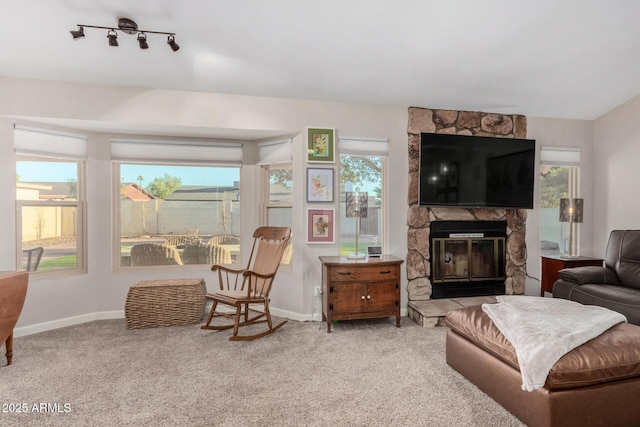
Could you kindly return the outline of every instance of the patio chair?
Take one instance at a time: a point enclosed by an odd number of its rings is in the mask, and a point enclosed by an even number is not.
[[[35,271],[38,269],[44,250],[44,247],[36,247],[31,249],[23,250],[23,261],[26,256],[26,271],[30,272]]]
[[[207,245],[225,245],[240,244],[240,240],[238,236],[232,235],[217,235],[212,237],[211,237],[207,243]]]
[[[184,264],[206,264],[210,265],[215,264],[232,264],[232,259],[229,250],[222,246],[216,245],[208,245],[204,246],[189,246],[184,249],[182,253],[181,258]]]
[[[165,240],[164,245],[171,246],[178,248],[182,248],[192,246],[200,246],[204,244],[202,240],[199,236],[192,234],[188,234],[184,235],[175,235],[166,237]]]
[[[131,266],[143,266],[166,265],[183,265],[179,252],[174,247],[160,244],[148,243],[134,245],[131,249]]]
[[[201,328],[212,330],[223,330],[233,328],[233,335],[229,339],[233,341],[256,339],[274,332],[285,324],[286,320],[274,326],[273,325],[269,309],[269,294],[282,257],[289,240],[291,232],[289,227],[259,227],[253,234],[254,240],[246,269],[234,269],[217,264],[211,267],[212,271],[217,272],[219,281],[220,289],[206,295],[207,299],[212,301],[212,306],[206,322]],[[239,335],[239,327],[264,322],[268,325],[267,330],[256,334],[248,335]],[[233,324],[211,325],[212,319],[222,317],[233,320]],[[236,308],[232,314],[227,311],[217,311],[218,303]],[[262,304],[263,312],[257,309]]]

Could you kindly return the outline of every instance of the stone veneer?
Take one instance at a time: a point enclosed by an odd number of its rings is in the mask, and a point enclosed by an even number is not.
[[[511,138],[526,138],[527,120],[525,116],[463,111],[443,110],[410,107],[408,128],[409,172],[408,213],[408,249],[406,261],[409,301],[429,300],[431,296],[429,235],[431,222],[437,220],[473,221],[478,220],[503,220],[507,222],[505,294],[524,294],[526,251],[525,239],[527,211],[519,209],[477,209],[455,208],[433,208],[418,206],[420,132],[440,133]]]

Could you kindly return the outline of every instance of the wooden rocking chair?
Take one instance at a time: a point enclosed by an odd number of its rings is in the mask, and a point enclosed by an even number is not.
[[[211,293],[207,293],[206,298],[213,301],[212,306],[206,322],[200,329],[217,330],[223,330],[233,328],[233,335],[229,339],[233,341],[248,340],[259,338],[274,332],[285,324],[286,320],[273,327],[269,306],[269,295],[273,281],[290,238],[291,230],[287,227],[267,227],[257,228],[253,235],[254,240],[247,267],[240,270],[217,264],[211,267],[212,271],[217,271],[221,289]],[[238,335],[239,327],[253,324],[267,321],[268,329],[255,335]],[[233,324],[210,325],[214,317],[223,317],[234,320]],[[218,304],[224,304],[235,308],[235,312],[216,311]],[[254,305],[250,310],[249,305],[263,304],[264,311],[256,310]]]

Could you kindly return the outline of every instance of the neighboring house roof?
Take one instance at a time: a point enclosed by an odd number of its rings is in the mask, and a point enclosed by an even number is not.
[[[39,193],[38,200],[53,200],[76,199],[75,190],[72,195],[71,187],[71,183],[65,182],[17,182],[17,189],[23,189],[38,190]]]
[[[236,187],[212,186],[190,186],[186,185],[180,187],[168,196],[164,200],[179,201],[208,201],[231,200],[239,200],[239,189]]]
[[[53,186],[39,183],[23,182],[17,182],[16,185],[17,188],[24,189],[47,190],[51,190]]]
[[[133,183],[130,183],[121,188],[121,195],[131,200],[138,201],[146,201],[151,200],[156,198],[148,192],[148,191],[141,187],[137,184]]]

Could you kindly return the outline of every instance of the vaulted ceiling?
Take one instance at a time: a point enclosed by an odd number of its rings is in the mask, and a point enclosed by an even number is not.
[[[0,51],[0,76],[280,97],[523,114],[544,117],[594,119],[640,93],[640,2],[632,0],[550,0],[528,1],[498,0],[322,0],[232,0],[173,0],[16,0],[3,2]],[[85,37],[73,41],[69,31],[77,29],[77,24],[116,27],[118,16],[135,20],[140,29],[175,33],[180,50],[174,52],[168,47],[166,35],[148,34],[149,49],[140,50],[135,35],[119,34],[119,47],[109,47],[106,30],[85,28]]]

